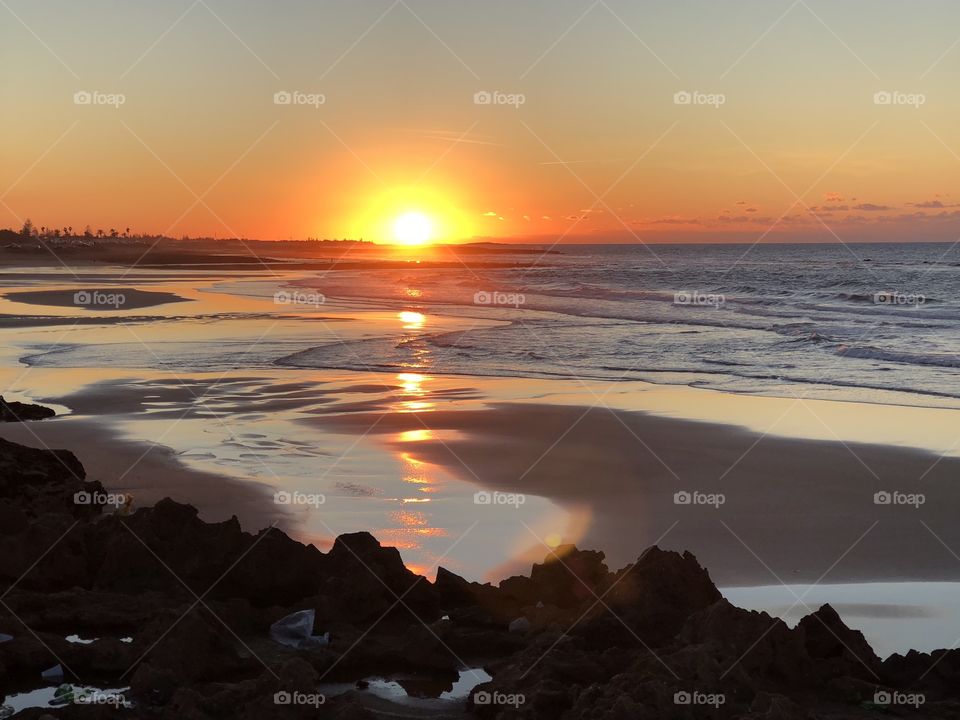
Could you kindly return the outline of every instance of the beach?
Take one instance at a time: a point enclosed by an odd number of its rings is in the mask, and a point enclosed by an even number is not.
[[[889,632],[894,623],[960,634],[960,622],[921,589],[960,581],[959,538],[950,510],[960,498],[951,480],[960,468],[952,407],[834,399],[792,393],[755,395],[685,385],[596,378],[520,377],[433,372],[437,348],[469,346],[464,337],[510,327],[509,311],[498,308],[465,316],[457,305],[408,304],[406,310],[387,301],[311,295],[324,286],[298,272],[267,280],[259,273],[154,271],[135,287],[122,274],[99,268],[89,274],[104,295],[123,291],[138,302],[104,313],[72,302],[88,284],[24,273],[33,290],[9,289],[0,305],[17,337],[6,349],[7,398],[46,403],[60,412],[53,421],[0,427],[0,437],[30,446],[72,448],[91,476],[112,491],[131,493],[136,507],[150,507],[165,496],[194,505],[209,523],[236,517],[248,532],[272,526],[325,550],[341,533],[366,530],[402,550],[408,568],[425,573],[441,564],[468,578],[495,582],[522,571],[553,547],[568,543],[601,551],[618,567],[649,546],[696,553],[717,583],[749,606],[779,608],[786,616],[832,586],[843,587],[841,613],[852,622],[878,620],[870,639],[886,650],[904,649],[905,633]],[[355,369],[304,367],[337,347]],[[379,367],[378,348],[389,341],[403,350],[403,363]],[[797,588],[788,605],[764,589]],[[871,603],[872,587],[892,586],[884,603]]]

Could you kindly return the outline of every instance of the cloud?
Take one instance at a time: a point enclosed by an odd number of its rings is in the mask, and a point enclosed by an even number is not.
[[[860,203],[860,204],[853,206],[853,210],[869,212],[885,211],[894,210],[892,206],[869,203]]]
[[[496,212],[492,211],[489,211],[484,213],[483,214],[484,217],[497,217],[500,215]]]
[[[960,207],[960,204],[946,204],[939,200],[934,200],[917,203],[908,203],[908,205],[923,209],[939,209],[953,207]]]
[[[665,217],[653,218],[636,222],[636,224],[663,225],[679,225],[700,224],[699,218],[687,218],[680,216],[663,216]]]
[[[824,192],[824,198],[825,202],[831,203],[836,202],[840,202],[844,200],[844,197],[840,193],[834,192]]]

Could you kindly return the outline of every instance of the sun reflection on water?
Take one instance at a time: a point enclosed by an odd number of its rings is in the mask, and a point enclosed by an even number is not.
[[[410,311],[402,311],[397,314],[403,324],[402,328],[406,330],[418,330],[423,328],[426,323],[426,316],[420,312]]]

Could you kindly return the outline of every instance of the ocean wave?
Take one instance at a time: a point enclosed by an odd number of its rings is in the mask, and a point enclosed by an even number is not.
[[[836,354],[842,357],[875,360],[913,365],[929,366],[951,368],[960,368],[960,355],[942,354],[922,354],[880,349],[875,347],[841,345],[836,348]]]

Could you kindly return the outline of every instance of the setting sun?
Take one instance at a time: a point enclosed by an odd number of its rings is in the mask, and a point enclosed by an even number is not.
[[[421,245],[431,241],[433,230],[433,224],[427,216],[418,212],[409,212],[396,219],[393,227],[394,239],[399,243],[410,245]]]

